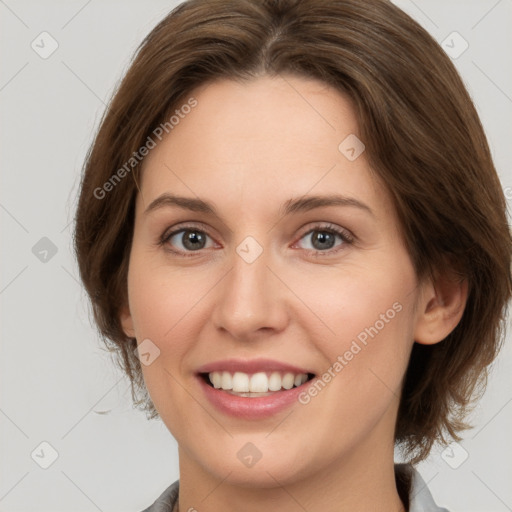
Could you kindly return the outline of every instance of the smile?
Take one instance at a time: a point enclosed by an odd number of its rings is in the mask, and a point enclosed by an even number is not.
[[[309,366],[291,364],[287,361],[264,358],[249,359],[237,358],[231,358],[210,362],[196,368],[196,377],[203,394],[218,413],[240,419],[253,420],[268,418],[299,403],[298,399],[300,394],[312,383],[316,375]]]
[[[239,371],[234,372],[226,371],[214,371],[202,375],[206,382],[215,388],[237,396],[252,397],[268,396],[276,392],[287,390],[300,386],[312,378],[314,374],[306,373],[281,372],[277,371],[259,372],[251,374]]]

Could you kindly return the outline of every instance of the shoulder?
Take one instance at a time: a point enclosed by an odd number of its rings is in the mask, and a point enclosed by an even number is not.
[[[445,508],[439,507],[435,502],[430,492],[426,483],[418,471],[411,464],[395,464],[395,471],[397,482],[397,487],[404,484],[407,488],[407,494],[409,502],[408,512],[450,512]]]
[[[179,480],[177,480],[166,489],[155,501],[152,505],[142,511],[143,512],[171,512],[176,502],[178,497],[179,487]]]

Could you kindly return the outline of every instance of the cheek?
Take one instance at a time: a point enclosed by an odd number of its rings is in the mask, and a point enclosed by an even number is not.
[[[359,407],[380,403],[382,407],[386,407],[394,393],[398,394],[402,378],[406,368],[413,340],[414,324],[413,292],[416,281],[414,270],[407,256],[396,251],[394,257],[368,266],[354,265],[342,269],[335,275],[331,272],[323,276],[319,274],[306,285],[304,281],[300,291],[304,300],[319,317],[311,316],[310,325],[319,324],[318,317],[322,320],[323,326],[316,336],[317,349],[321,351],[326,362],[323,378],[334,392],[331,396],[345,403],[347,408],[334,406],[331,411],[343,411],[350,410],[356,415]]]
[[[198,302],[208,289],[206,281],[197,279],[191,280],[191,275],[181,269],[171,269],[169,265],[155,264],[141,251],[132,253],[132,259],[128,277],[130,305],[136,336],[139,344],[148,338],[158,349],[158,356],[148,365],[141,365],[145,385],[158,412],[166,425],[173,425],[173,429],[180,425],[179,412],[187,409],[187,395],[179,384],[182,380],[181,367],[187,353],[193,346],[198,333],[194,331],[194,326],[200,326],[197,316],[200,310]]]
[[[189,369],[186,363],[188,355],[193,351],[202,329],[209,317],[209,313],[205,307],[207,294],[218,281],[217,273],[209,271],[199,272],[197,268],[174,268],[164,263],[156,264],[142,251],[133,253],[128,278],[130,305],[136,336],[139,344],[147,338],[158,347],[158,357],[149,365],[141,365],[145,383],[154,404],[160,415],[168,425],[180,424],[175,415],[176,411],[186,410],[189,397],[183,390],[180,384],[183,376]],[[173,406],[169,407],[171,401]]]
[[[294,291],[310,311],[306,317],[311,327],[315,323],[324,327],[318,333],[318,339],[324,339],[331,348],[343,348],[347,342],[357,338],[362,342],[372,335],[384,337],[386,333],[393,337],[402,331],[412,312],[404,313],[411,301],[415,284],[415,275],[409,261],[404,258],[402,262],[396,261],[387,263],[381,260],[377,265],[346,264],[338,269],[331,269],[327,272],[314,272],[307,276],[296,276]]]
[[[322,302],[317,304],[319,313],[335,334],[317,338],[317,349],[322,352],[326,364],[317,386],[309,388],[299,399],[308,412],[309,417],[318,418],[317,427],[327,437],[336,428],[339,435],[334,443],[341,449],[346,443],[351,444],[363,439],[380,422],[394,422],[394,408],[398,406],[401,383],[406,370],[412,344],[414,312],[408,287],[396,285],[392,280],[383,279],[379,285],[373,280],[347,280],[343,280],[346,294],[334,293],[321,295]]]
[[[206,295],[215,282],[207,272],[202,272],[199,277],[197,269],[175,268],[165,264],[155,265],[149,257],[144,260],[144,256],[134,255],[128,278],[130,309],[134,322],[137,338],[149,338],[161,343],[165,340],[173,339],[173,344],[181,341],[181,335],[185,325],[190,326],[188,320],[192,314],[196,316],[200,310],[200,302]]]

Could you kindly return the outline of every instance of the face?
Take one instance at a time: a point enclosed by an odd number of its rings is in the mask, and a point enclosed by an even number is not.
[[[159,415],[179,443],[180,465],[221,479],[254,486],[276,485],[269,474],[283,484],[356,460],[391,456],[399,391],[414,338],[420,289],[388,193],[372,174],[357,136],[358,124],[349,100],[321,82],[290,76],[283,78],[262,77],[242,85],[226,79],[202,86],[191,93],[198,103],[146,157],[138,195],[128,277],[129,308],[121,316],[125,332],[143,344],[147,364],[142,365],[145,382]],[[195,201],[173,200],[170,195]],[[209,373],[215,385],[206,384]]]

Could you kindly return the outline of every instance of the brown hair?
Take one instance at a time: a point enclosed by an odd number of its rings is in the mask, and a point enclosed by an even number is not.
[[[123,333],[118,312],[127,302],[127,272],[134,221],[134,209],[140,165],[126,162],[143,146],[156,126],[167,121],[179,102],[196,87],[221,77],[241,81],[264,75],[292,74],[321,80],[352,99],[371,168],[390,191],[400,220],[405,242],[419,279],[450,267],[469,284],[469,294],[462,320],[443,342],[428,346],[415,343],[405,377],[394,437],[413,464],[425,458],[436,440],[446,442],[445,433],[460,441],[457,432],[470,427],[463,420],[478,391],[484,391],[490,363],[495,359],[503,338],[503,322],[511,292],[510,258],[511,242],[504,196],[476,110],[454,66],[437,43],[423,28],[390,2],[381,0],[191,0],[179,5],[149,33],[136,52],[134,60],[114,94],[86,159],[76,216],[75,246],[81,278],[92,302],[94,317],[105,342],[131,381],[134,403],[148,412],[148,419],[158,415],[146,391],[134,340]]]

